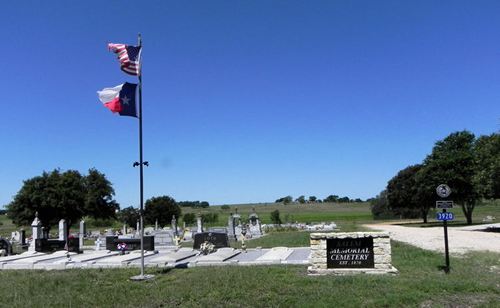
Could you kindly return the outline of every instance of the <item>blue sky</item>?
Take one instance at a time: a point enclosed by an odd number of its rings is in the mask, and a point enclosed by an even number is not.
[[[434,142],[454,131],[466,129],[478,135],[498,131],[500,124],[500,1],[230,1],[88,1],[26,1],[0,4],[0,26],[2,33],[2,114],[0,124],[0,206],[8,203],[20,188],[23,180],[57,168],[85,171],[93,167],[105,173],[114,186],[120,206],[139,206],[138,169],[131,166],[138,158],[138,123],[136,119],[112,115],[97,99],[96,91],[136,79],[121,72],[114,56],[105,49],[108,42],[135,44],[138,32],[143,34],[144,154],[151,166],[145,170],[145,198],[167,194],[178,200],[206,200],[213,204],[273,201],[282,196],[314,195],[323,198],[330,194],[369,198],[379,193],[398,170],[422,161],[431,150]]]

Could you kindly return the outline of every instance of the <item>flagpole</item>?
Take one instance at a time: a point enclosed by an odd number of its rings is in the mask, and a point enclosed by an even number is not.
[[[143,155],[142,125],[143,116],[142,109],[142,56],[139,60],[139,71],[138,78],[139,82],[138,86],[139,90],[139,111],[138,115],[139,121],[139,156],[140,178],[140,231],[141,237],[140,241],[141,255],[141,272],[139,276],[135,276],[130,279],[135,280],[146,280],[153,279],[155,275],[144,275],[144,228],[143,189],[143,165],[144,167]],[[141,47],[141,55],[142,53],[142,40],[140,32],[138,35],[138,46]]]

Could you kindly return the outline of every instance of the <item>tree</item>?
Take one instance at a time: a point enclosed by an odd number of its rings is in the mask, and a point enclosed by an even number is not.
[[[452,192],[451,199],[462,207],[462,210],[467,220],[467,224],[472,224],[472,214],[475,207],[478,196],[473,183],[473,179],[476,169],[474,151],[474,135],[467,131],[456,132],[451,134],[441,141],[436,142],[431,154],[424,160],[423,168],[417,172],[416,183],[418,187],[418,202],[425,202],[429,207],[434,206],[433,201],[437,199],[435,188],[440,184],[448,184],[451,188]]]
[[[482,136],[477,139],[474,145],[474,157],[476,166],[476,170],[473,179],[477,191],[480,196],[487,199],[495,199],[500,198],[500,134],[496,133],[487,136]]]
[[[323,201],[324,202],[338,202],[339,196],[337,195],[330,195],[326,197]]]
[[[118,215],[118,219],[129,226],[135,226],[137,221],[141,218],[140,217],[139,209],[130,206],[128,207],[123,209],[119,211]]]
[[[274,202],[279,203],[288,204],[292,203],[293,199],[293,197],[289,195],[290,196],[283,197],[279,199],[278,199]]]
[[[90,216],[96,219],[99,218],[103,219],[114,218],[116,212],[119,208],[118,203],[113,198],[115,193],[110,182],[106,178],[104,174],[94,169],[90,169],[87,176],[83,178],[86,193],[85,202],[85,213]]]
[[[187,225],[191,225],[195,223],[196,219],[196,215],[193,213],[185,213],[183,216],[183,220],[186,224]]]
[[[383,190],[380,194],[375,197],[370,199],[370,205],[372,214],[374,218],[384,218],[390,216],[392,216],[390,212],[387,197],[387,190]]]
[[[295,201],[301,204],[304,204],[306,202],[305,197],[306,196],[302,195],[298,197]]]
[[[419,202],[417,194],[418,192],[416,184],[416,175],[418,171],[422,169],[422,165],[413,165],[401,170],[388,182],[387,189],[387,197],[389,208],[396,214],[404,218],[414,218],[419,216],[423,218],[425,224],[426,222],[431,203]]]
[[[176,216],[174,217],[178,220],[181,214],[181,210],[177,203],[174,199],[169,196],[161,196],[159,197],[152,197],[146,201],[144,211],[144,215],[146,223],[153,224],[158,221],[159,225],[164,226],[170,224],[172,220],[172,216]]]
[[[317,197],[315,196],[309,196],[308,201],[311,203],[315,203],[317,201]]]
[[[350,202],[350,198],[346,196],[342,197],[337,200],[337,202],[342,203],[348,203]]]
[[[118,205],[113,199],[114,192],[110,183],[103,174],[94,169],[89,170],[89,176],[82,176],[78,171],[70,170],[64,172],[56,169],[51,172],[45,172],[41,175],[25,180],[21,188],[7,208],[9,218],[17,225],[30,225],[36,212],[44,227],[48,229],[58,223],[60,219],[65,219],[69,228],[80,219],[85,216],[91,216],[95,218],[105,218],[114,217]]]
[[[275,210],[270,213],[271,222],[272,221],[274,225],[275,224],[281,225],[282,222],[280,218],[280,214],[279,210]]]

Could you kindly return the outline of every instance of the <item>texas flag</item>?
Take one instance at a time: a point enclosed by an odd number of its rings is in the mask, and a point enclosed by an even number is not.
[[[126,116],[137,117],[136,104],[136,99],[135,101],[137,84],[127,83],[127,82],[112,88],[105,88],[101,91],[97,91],[99,98],[106,108],[110,109],[114,113],[118,113],[122,116]]]

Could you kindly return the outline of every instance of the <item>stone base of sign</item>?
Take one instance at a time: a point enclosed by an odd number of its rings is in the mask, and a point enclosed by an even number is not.
[[[390,238],[387,233],[377,232],[355,232],[345,233],[333,232],[331,233],[311,233],[310,238],[311,253],[309,258],[311,266],[308,267],[308,275],[341,275],[364,274],[397,274],[398,270],[391,265],[391,251]],[[327,256],[332,254],[327,252],[327,241],[331,239],[348,241],[350,240],[365,239],[368,238],[373,239],[373,264],[369,267],[331,268],[327,263]]]

